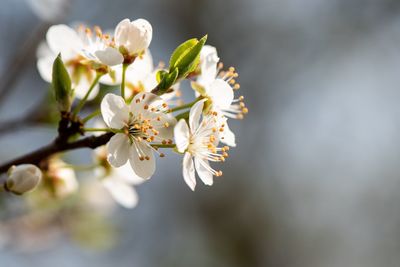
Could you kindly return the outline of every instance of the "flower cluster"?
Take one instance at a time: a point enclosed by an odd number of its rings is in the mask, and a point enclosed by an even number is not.
[[[118,24],[113,32],[105,33],[97,26],[92,28],[80,25],[74,29],[66,25],[56,25],[49,28],[46,37],[46,43],[42,44],[38,50],[38,70],[44,80],[52,83],[61,114],[62,119],[59,126],[60,141],[66,147],[74,136],[94,132],[93,140],[107,140],[88,147],[97,148],[93,152],[93,162],[88,168],[114,199],[124,207],[131,208],[137,204],[138,196],[133,187],[139,185],[152,177],[156,170],[156,156],[165,157],[165,148],[182,155],[183,179],[192,191],[196,189],[196,173],[205,185],[212,185],[214,177],[222,176],[222,171],[210,164],[225,162],[228,156],[229,147],[236,147],[235,135],[227,124],[230,119],[241,119],[248,111],[243,101],[243,96],[235,98],[235,92],[241,87],[237,82],[238,74],[232,66],[225,71],[217,53],[216,48],[205,44],[207,36],[200,39],[191,39],[178,46],[172,55],[168,67],[164,63],[154,64],[149,48],[152,38],[152,27],[149,22],[143,19],[134,20],[124,19]],[[12,167],[5,189],[20,194],[32,190],[39,182],[43,172],[43,179],[56,197],[61,198],[66,197],[78,191],[79,187],[75,174],[79,167],[64,162],[58,156],[45,159],[40,164],[42,172],[34,165]],[[102,89],[104,84],[113,86],[115,91],[101,93],[102,98],[92,102],[100,107],[85,117],[81,117],[86,102],[95,98]],[[181,98],[185,86],[190,85],[189,94],[193,96],[194,100],[185,104]],[[66,133],[63,133],[62,120],[67,121]],[[79,102],[74,104],[75,96]],[[86,125],[95,125],[91,129]],[[89,124],[93,118],[95,123]],[[185,79],[190,83],[184,84]]]

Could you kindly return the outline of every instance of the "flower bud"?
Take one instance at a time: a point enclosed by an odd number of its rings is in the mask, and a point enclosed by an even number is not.
[[[152,26],[147,20],[143,19],[138,19],[131,22],[129,19],[123,19],[117,26],[114,34],[116,46],[125,53],[128,53],[128,56],[138,55],[148,48],[151,42],[152,38]]]
[[[34,190],[40,182],[42,177],[42,173],[40,169],[34,165],[30,164],[21,164],[23,165],[13,166],[9,169],[8,175],[9,175],[5,185],[7,190],[15,194],[20,195],[27,192]]]

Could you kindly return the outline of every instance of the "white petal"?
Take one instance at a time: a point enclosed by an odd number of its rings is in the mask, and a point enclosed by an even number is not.
[[[196,183],[194,166],[192,158],[190,153],[186,152],[183,159],[183,174],[184,180],[191,190],[194,191],[195,189]]]
[[[221,133],[220,134],[220,141],[225,144],[232,147],[236,147],[235,136],[236,135],[232,132],[227,123],[225,123],[224,131]]]
[[[182,153],[186,150],[189,144],[189,139],[190,135],[189,128],[185,120],[183,119],[181,119],[176,125],[174,128],[174,137],[176,145],[178,151]]]
[[[206,45],[202,48],[200,55],[200,64],[201,74],[198,79],[197,82],[198,82],[203,85],[207,84],[215,79],[217,75],[217,65],[219,61],[219,59],[216,48],[212,46]]]
[[[146,181],[146,180],[136,175],[136,173],[134,173],[132,168],[129,162],[126,163],[126,164],[120,167],[116,168],[114,168],[114,176],[123,181],[130,184],[134,185],[138,185]]]
[[[126,75],[126,82],[131,84],[137,86],[139,82],[145,83],[151,81],[146,81],[147,77],[153,74],[153,60],[150,51],[147,49],[143,56],[141,57],[136,58],[134,62],[127,68]],[[154,81],[155,79],[155,72],[154,74]],[[151,88],[154,89],[155,85]],[[149,84],[150,87],[153,84]],[[145,88],[147,89],[146,85]]]
[[[75,83],[73,84],[75,96],[80,99],[84,98],[84,97],[88,91],[94,79],[95,75],[94,71],[93,71],[91,80],[88,80],[86,75],[81,75],[81,76],[78,83]],[[87,100],[92,100],[98,95],[99,91],[100,88],[98,84],[97,84],[92,90]]]
[[[42,79],[46,81],[47,82],[51,83],[52,79],[52,65],[54,61],[55,57],[49,56],[47,57],[39,58],[37,62],[37,66],[40,76],[41,74]]]
[[[112,66],[120,64],[123,62],[123,57],[120,52],[116,49],[111,47],[108,47],[104,50],[100,50],[95,52],[96,57],[104,64],[110,66]]]
[[[220,109],[228,109],[231,104],[234,98],[234,95],[232,87],[225,81],[221,79],[217,79],[211,83],[206,89],[207,93],[208,96],[212,99],[213,105]]]
[[[207,99],[202,99],[194,104],[191,109],[190,111],[189,118],[189,123],[192,134],[193,133],[197,130],[202,112],[204,104],[204,101]]]
[[[107,145],[107,158],[110,164],[115,167],[120,167],[124,165],[127,161],[129,157],[130,149],[131,145],[129,140],[127,136],[121,133],[116,133],[110,140]]]
[[[144,179],[148,179],[154,174],[155,170],[155,160],[152,149],[147,143],[136,141],[134,141],[132,145],[132,149],[130,155],[129,161],[133,170],[135,174]],[[140,160],[140,156],[146,157],[146,155],[149,159]]]
[[[61,53],[63,58],[64,59],[71,58],[79,52],[82,47],[82,42],[77,33],[73,29],[66,25],[61,24],[59,25],[55,25],[50,27],[46,35],[47,42],[51,50],[56,54]]]
[[[177,123],[176,119],[172,114],[168,113],[169,114],[160,113],[156,113],[152,116],[155,117],[159,116],[161,119],[159,125],[153,127],[159,132],[157,137],[167,140],[167,139],[171,139],[171,141],[174,137],[174,128]],[[165,124],[169,125],[167,126],[169,127],[165,127]]]
[[[207,170],[204,166],[205,165],[209,165],[209,163],[207,160],[203,160],[196,157],[195,158],[195,164],[196,170],[200,178],[203,182],[206,186],[207,185],[211,186],[213,183],[213,177],[212,173]]]
[[[102,179],[102,183],[107,190],[108,190],[116,202],[117,202],[121,205],[126,208],[133,208],[137,205],[138,201],[138,196],[134,188],[123,182],[115,179],[107,178],[103,180]]]
[[[123,98],[117,95],[113,94],[107,94],[103,99],[101,103],[101,111],[103,118],[104,122],[111,128],[120,129],[124,127],[129,118],[129,110]]]
[[[129,31],[128,31],[130,24],[130,20],[128,19],[123,19],[116,27],[115,32],[114,34],[116,43],[118,46],[127,42],[129,35]]]

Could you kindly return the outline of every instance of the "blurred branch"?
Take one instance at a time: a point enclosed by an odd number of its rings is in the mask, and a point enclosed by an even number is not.
[[[57,139],[50,144],[32,152],[10,161],[4,164],[0,165],[0,173],[6,172],[11,166],[20,164],[24,164],[29,163],[38,165],[42,161],[46,159],[50,156],[57,153],[66,151],[71,150],[83,148],[89,148],[93,149],[106,144],[115,133],[106,133],[99,136],[90,136],[76,141],[70,142],[61,142],[57,141]]]
[[[31,61],[32,57],[35,57],[36,53],[36,49],[50,25],[48,22],[41,22],[36,28],[31,31],[31,33],[21,46],[19,47],[6,65],[5,71],[1,74],[0,79],[0,102],[4,100],[9,92],[13,88],[14,84],[18,79],[27,65],[26,63]]]

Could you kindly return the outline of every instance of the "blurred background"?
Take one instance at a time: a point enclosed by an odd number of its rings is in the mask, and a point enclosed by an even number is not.
[[[378,266],[400,266],[400,108],[400,1],[394,0],[173,0],[98,0],[94,1],[18,0],[0,0],[0,158],[1,162],[46,144],[55,134],[55,130],[29,120],[35,107],[48,92],[48,86],[40,77],[36,68],[36,46],[43,39],[48,26],[57,23],[72,23],[79,21],[111,29],[123,18],[146,18],[153,24],[154,33],[151,48],[154,59],[167,61],[172,50],[184,40],[209,33],[208,43],[217,47],[222,60],[227,66],[234,65],[240,75],[241,93],[245,96],[250,112],[244,120],[229,123],[237,135],[238,146],[231,151],[229,160],[221,167],[225,174],[210,188],[200,183],[193,194],[183,182],[179,156],[172,155],[158,162],[158,171],[150,181],[137,188],[140,198],[140,204],[133,210],[118,208],[100,224],[91,225],[91,219],[79,217],[80,229],[72,234],[50,225],[44,228],[30,227],[33,222],[9,223],[9,214],[21,213],[18,198],[7,199],[7,210],[0,211],[0,265],[9,267],[32,266],[136,266],[140,267],[161,266],[225,267],[292,266],[296,267],[339,266],[369,267]],[[80,151],[75,155],[88,158],[88,151]]]

